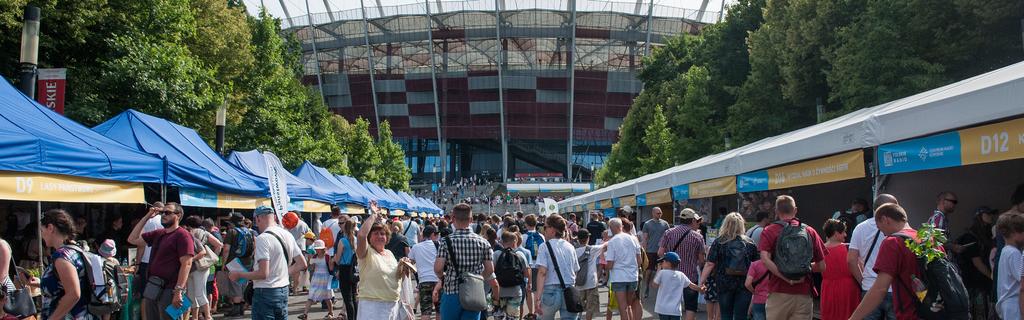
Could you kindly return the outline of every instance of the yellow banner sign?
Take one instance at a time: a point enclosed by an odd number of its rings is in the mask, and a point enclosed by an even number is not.
[[[0,199],[10,200],[60,202],[95,203],[145,203],[143,184],[137,183],[102,180],[52,174],[0,171]]]
[[[769,189],[777,189],[839,181],[865,177],[864,162],[864,155],[862,149],[837,155],[780,167],[768,169]],[[691,188],[691,196],[693,192]]]
[[[331,212],[331,208],[330,204],[324,203],[317,201],[305,200],[302,201],[303,207],[302,211],[307,212]]]
[[[252,197],[221,193],[217,193],[217,208],[246,209],[254,209],[259,206],[266,206],[268,207],[272,206],[270,198]]]
[[[705,198],[725,195],[736,194],[736,176],[730,176],[697,182],[689,184],[689,198],[692,199]]]
[[[635,196],[630,195],[632,196],[627,196],[619,198],[619,201],[620,205],[625,206],[627,205],[632,206],[636,206],[636,200]]]
[[[613,204],[611,199],[605,199],[600,201],[600,205],[602,209],[613,208],[614,208]]]
[[[961,146],[962,165],[986,163],[1014,159],[1024,158],[1024,118],[968,129],[960,130]]]
[[[670,188],[652,192],[646,194],[646,205],[655,205],[672,202],[671,192]]]

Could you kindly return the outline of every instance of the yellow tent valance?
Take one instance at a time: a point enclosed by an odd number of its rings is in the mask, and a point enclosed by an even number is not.
[[[145,203],[143,184],[138,183],[111,181],[52,174],[0,171],[0,199],[26,201],[70,202],[89,203]]]
[[[646,194],[646,205],[656,205],[666,203],[670,203],[672,200],[671,193],[671,189],[665,189],[661,190],[655,191]]]
[[[621,206],[625,206],[627,205],[632,206],[636,206],[636,197],[632,195],[628,196],[627,196],[619,198],[619,202]]]
[[[710,197],[734,194],[736,193],[736,176],[727,176],[729,177],[724,177],[692,183],[689,186],[689,198],[693,199],[706,198]]]
[[[242,209],[254,209],[259,206],[271,206],[271,200],[267,198],[237,195],[196,189],[180,188],[179,194],[182,205],[189,206],[215,208]]]
[[[600,201],[600,205],[602,209],[613,208],[612,200],[610,199],[605,199]]]
[[[864,162],[864,154],[862,150],[857,150],[851,152],[775,168],[768,169],[769,186],[771,190],[853,179],[865,177]]]

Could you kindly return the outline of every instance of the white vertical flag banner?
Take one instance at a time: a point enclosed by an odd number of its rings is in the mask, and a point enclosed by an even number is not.
[[[278,158],[273,153],[267,152],[263,152],[267,173],[268,183],[274,210],[279,220],[283,219],[283,215],[287,212],[287,208],[290,201],[287,191],[287,185],[284,174],[284,170]]]

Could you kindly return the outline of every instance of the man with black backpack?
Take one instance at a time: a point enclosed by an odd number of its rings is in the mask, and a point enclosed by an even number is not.
[[[256,238],[254,248],[254,270],[247,272],[230,272],[229,279],[236,283],[241,277],[253,282],[252,319],[287,319],[289,280],[291,275],[306,269],[307,263],[303,256],[303,252],[286,230],[279,225],[277,216],[270,207],[260,206],[254,210],[255,225],[263,232]]]
[[[508,320],[519,319],[521,316],[520,312],[523,300],[522,298],[525,293],[522,286],[526,284],[526,290],[530,289],[526,279],[530,279],[531,271],[528,265],[526,256],[521,252],[517,252],[516,245],[518,237],[515,233],[506,231],[501,234],[502,250],[494,252],[493,259],[495,266],[495,274],[499,289],[492,291],[494,308],[493,317],[497,320]]]
[[[772,275],[768,279],[771,290],[766,306],[768,320],[799,319],[811,320],[813,316],[813,303],[814,287],[810,276],[811,272],[821,272],[825,267],[824,260],[825,251],[824,244],[816,231],[811,227],[801,223],[796,217],[797,209],[794,198],[783,195],[777,198],[775,208],[779,220],[765,228],[761,235],[761,241],[758,248],[765,266]]]
[[[241,213],[236,212],[232,212],[229,217],[229,227],[226,231],[221,257],[227,257],[222,261],[226,264],[238,258],[242,265],[251,270],[255,238],[255,234],[243,224],[245,220]],[[232,305],[228,310],[225,315],[230,317],[243,315],[245,311],[244,295],[244,287],[239,281],[231,281],[227,279],[228,271],[226,270],[219,271],[221,279],[218,281],[222,294],[228,298]]]

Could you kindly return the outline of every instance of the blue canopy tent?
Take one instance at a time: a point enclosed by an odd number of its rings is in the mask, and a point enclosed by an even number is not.
[[[287,192],[294,205],[288,209],[292,210],[318,212],[329,212],[329,205],[337,202],[346,195],[342,192],[326,190],[308,183],[285,170],[279,159],[272,153],[253,150],[249,151],[234,151],[227,158],[228,162],[244,171],[260,178],[267,179],[268,175],[267,163],[277,168],[279,172],[283,172],[285,181],[287,185]],[[314,206],[302,201],[315,201],[326,205],[324,206]]]
[[[162,157],[167,161],[167,184],[180,187],[183,205],[210,207],[239,208],[255,207],[254,199],[267,197],[269,193],[266,179],[242,171],[228,163],[209,147],[203,139],[192,129],[130,109],[93,128],[94,131],[134,149]]]
[[[145,201],[141,183],[162,183],[164,179],[164,160],[127,147],[95,132],[33,101],[5,81],[0,81],[0,138],[0,178],[9,178],[20,181],[19,192],[0,192],[0,199],[32,201],[109,202],[122,202],[141,203]],[[52,183],[61,189],[42,189],[43,183]],[[135,189],[130,197],[123,197],[128,188]],[[133,182],[128,184],[120,183],[109,183],[106,181]],[[94,187],[80,188],[79,187],[106,185],[99,189]],[[35,189],[29,183],[33,178],[36,183]],[[118,193],[113,199],[105,196],[114,196],[113,191]]]
[[[337,179],[326,169],[315,165],[306,160],[302,165],[293,172],[294,175],[312,185],[324,190],[328,190],[336,195],[335,202],[358,204],[364,207],[367,206],[369,199],[357,193],[353,192],[351,188]]]
[[[383,201],[359,182],[358,180],[352,177],[341,175],[334,175],[335,178],[344,185],[353,193],[370,200],[377,199],[381,207],[389,209],[394,208],[395,204],[390,201],[385,200]]]
[[[384,189],[377,185],[373,183],[369,182],[362,182],[361,184],[368,190],[374,194],[377,198],[379,203],[389,203],[388,209],[408,210],[405,206],[400,199],[396,199],[393,195],[387,193]]]
[[[410,210],[418,212],[422,212],[426,211],[422,204],[420,203],[411,196],[405,192],[400,191],[396,194],[408,204]]]
[[[427,199],[421,197],[417,197],[417,201],[418,200],[432,213],[433,213],[439,214],[443,212],[431,201]]]

